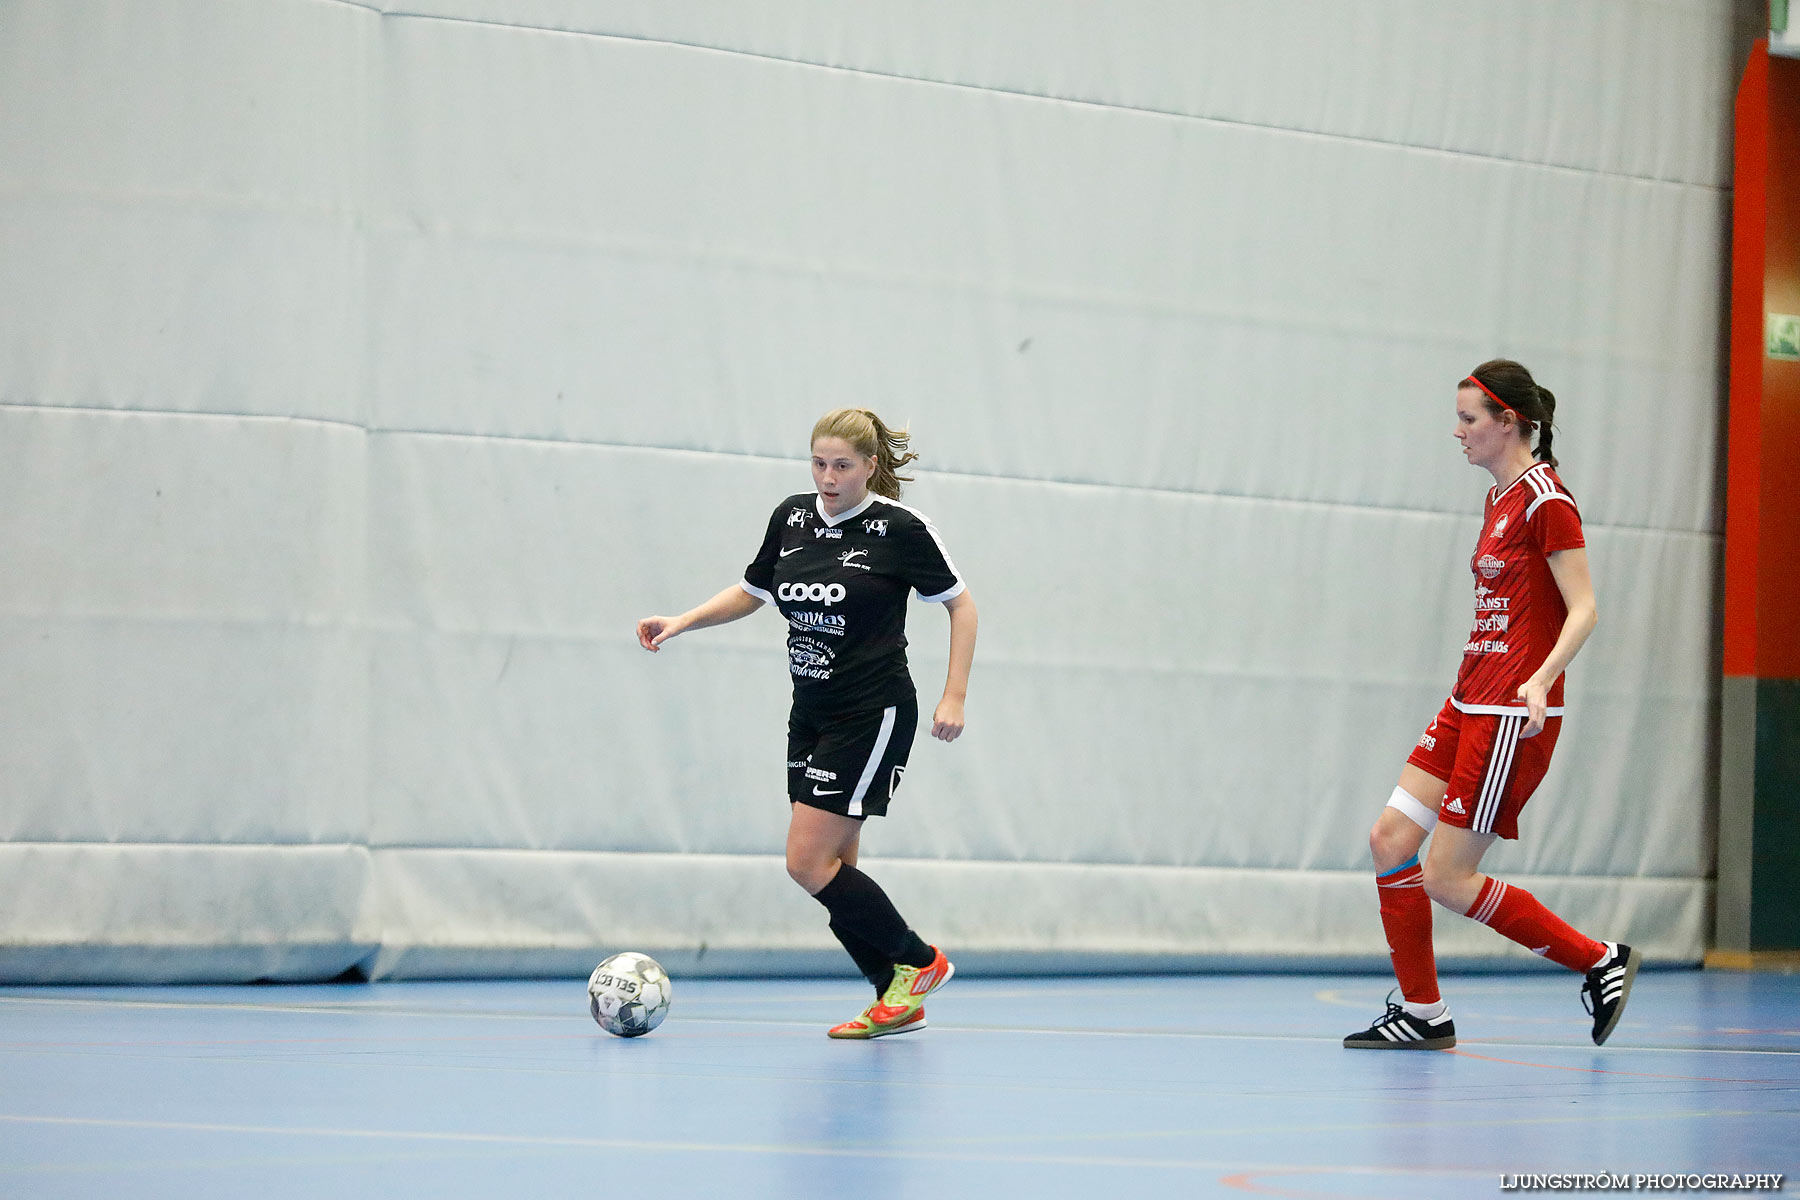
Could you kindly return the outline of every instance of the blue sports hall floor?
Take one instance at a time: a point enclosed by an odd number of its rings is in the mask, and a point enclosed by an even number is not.
[[[0,1196],[289,1200],[304,1197],[946,1197],[1473,1197],[1511,1191],[1504,1177],[1557,1174],[1666,1175],[1793,1174],[1800,1161],[1800,976],[1646,970],[1609,1045],[1593,1047],[1572,974],[1468,975],[1445,980],[1462,1042],[1453,1052],[1344,1051],[1340,1038],[1378,1015],[1389,983],[1375,976],[1225,976],[956,980],[930,1000],[930,1029],[866,1043],[829,1041],[823,1030],[865,1003],[865,988],[846,980],[677,980],[672,1013],[656,1033],[630,1042],[605,1035],[588,1018],[583,981],[289,986],[0,989]]]

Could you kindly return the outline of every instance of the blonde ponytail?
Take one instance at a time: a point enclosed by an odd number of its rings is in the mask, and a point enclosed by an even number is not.
[[[874,461],[875,467],[868,486],[871,492],[896,500],[900,498],[902,484],[911,482],[913,477],[900,475],[899,470],[920,457],[907,449],[911,435],[907,429],[891,430],[871,409],[843,408],[825,414],[814,426],[811,437],[814,443],[823,438],[839,438],[851,445],[860,454]]]

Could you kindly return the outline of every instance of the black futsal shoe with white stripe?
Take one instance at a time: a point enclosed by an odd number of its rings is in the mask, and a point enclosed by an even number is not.
[[[1583,1005],[1593,1017],[1592,1039],[1596,1045],[1604,1044],[1621,1018],[1642,958],[1641,954],[1624,944],[1606,943],[1610,953],[1602,962],[1587,972],[1582,991]]]
[[[1455,1045],[1455,1028],[1447,1010],[1437,1018],[1428,1020],[1413,1016],[1400,1004],[1389,1001],[1385,1014],[1368,1029],[1345,1037],[1343,1044],[1347,1048],[1433,1050],[1447,1049]]]

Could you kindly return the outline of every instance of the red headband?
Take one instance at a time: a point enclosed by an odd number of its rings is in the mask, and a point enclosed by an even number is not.
[[[1464,384],[1473,384],[1507,411],[1511,412],[1522,422],[1532,424],[1529,420],[1525,418],[1512,406],[1508,404],[1478,379],[1472,375],[1465,378]]]

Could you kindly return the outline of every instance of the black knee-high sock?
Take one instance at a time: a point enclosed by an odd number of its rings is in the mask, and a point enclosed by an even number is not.
[[[832,921],[859,937],[891,963],[902,963],[915,967],[929,966],[935,954],[907,925],[878,884],[851,865],[842,864],[833,879],[814,896],[830,912]]]
[[[833,919],[828,927],[856,964],[863,975],[874,987],[878,996],[883,995],[893,978],[893,963],[867,942]]]

